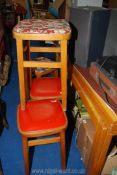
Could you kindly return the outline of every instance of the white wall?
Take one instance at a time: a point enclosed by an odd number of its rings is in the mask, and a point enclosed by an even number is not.
[[[72,4],[76,6],[96,6],[101,7],[102,5],[102,0],[72,0]]]

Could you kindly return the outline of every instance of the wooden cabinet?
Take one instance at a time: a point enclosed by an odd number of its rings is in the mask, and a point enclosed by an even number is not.
[[[79,67],[80,66],[73,66],[72,75],[72,81],[73,85],[78,92],[83,102],[86,107],[92,121],[95,126],[96,129],[94,137],[90,155],[89,160],[86,171],[86,175],[100,175],[104,165],[106,158],[107,153],[113,136],[117,135],[117,108],[113,109],[107,103],[100,89],[100,88],[93,79],[90,75],[88,69]]]

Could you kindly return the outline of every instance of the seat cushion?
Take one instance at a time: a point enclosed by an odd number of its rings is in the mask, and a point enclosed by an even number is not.
[[[18,126],[19,130],[21,133],[30,132],[50,132],[59,129],[66,128],[67,124],[67,119],[65,114],[62,109],[61,103],[59,101],[55,100],[37,100],[35,101],[31,101],[27,102],[25,110],[23,110],[21,109],[21,105],[18,106],[17,117]]]
[[[21,21],[14,27],[13,31],[18,33],[29,34],[64,34],[71,33],[71,31],[69,23],[63,19],[55,19],[57,20],[53,19],[25,19]]]
[[[33,79],[31,88],[30,95],[32,98],[40,98],[59,97],[61,96],[61,83],[60,78],[56,77],[46,77],[42,78],[34,78],[34,81]]]

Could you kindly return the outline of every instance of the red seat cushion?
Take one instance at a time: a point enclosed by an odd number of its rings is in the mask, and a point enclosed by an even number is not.
[[[49,131],[61,128],[66,128],[67,124],[67,119],[65,113],[64,113],[61,105],[59,101],[55,100],[39,100],[37,101],[31,101],[27,102],[25,110],[23,110],[21,109],[21,105],[18,106],[18,111],[17,115],[18,127],[21,132],[33,132],[42,131],[40,132],[51,130]]]
[[[56,77],[46,77],[42,78],[35,78],[32,83],[30,94],[31,97],[34,98],[41,97],[39,98],[44,97],[60,97],[61,95],[61,83],[60,78]]]

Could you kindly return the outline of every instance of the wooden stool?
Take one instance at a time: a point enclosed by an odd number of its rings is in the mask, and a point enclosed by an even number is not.
[[[58,87],[62,87],[60,88],[58,93],[58,89],[54,90],[57,91],[58,97],[58,98],[62,100],[62,105],[64,110],[66,110],[66,106],[67,102],[66,103],[67,97],[67,41],[70,37],[71,32],[69,24],[64,20],[62,19],[43,19],[45,20],[37,19],[30,19],[26,20],[23,20],[18,23],[14,28],[13,30],[13,34],[16,39],[17,47],[18,67],[19,76],[20,92],[21,101],[25,101],[24,98],[24,94],[22,93],[24,90],[24,80],[26,83],[27,79],[26,78],[30,67],[31,68],[35,68],[39,67],[46,68],[55,68],[60,69],[60,79],[61,85]],[[57,60],[59,61],[44,62],[31,60],[30,55],[31,52],[39,52],[58,53],[61,57]],[[36,82],[34,87],[33,82],[34,81],[30,81],[30,90],[32,98],[37,99],[43,99],[43,95],[41,94],[42,90],[45,93],[44,98],[46,97],[46,90],[43,89],[46,88],[47,90],[47,87],[41,86],[40,81],[37,77]],[[59,43],[56,48],[53,44],[54,47],[36,47],[30,46],[30,41],[32,40],[45,41],[50,41]],[[23,50],[23,44],[27,39],[29,46],[28,44],[29,53],[28,58],[27,60],[22,57],[24,57]],[[47,98],[57,98],[57,96],[52,95],[52,93],[48,93]],[[53,78],[54,84],[58,83],[58,79]],[[26,71],[25,74],[25,81],[23,75],[24,72],[23,67],[24,66]],[[51,92],[51,84],[49,88],[49,83],[48,83],[48,88]],[[30,80],[28,80],[27,85],[29,81]],[[27,91],[26,89],[26,93],[28,93]]]

